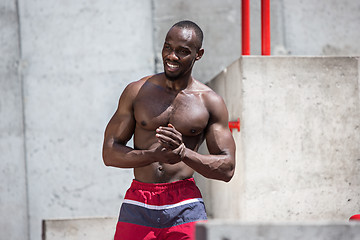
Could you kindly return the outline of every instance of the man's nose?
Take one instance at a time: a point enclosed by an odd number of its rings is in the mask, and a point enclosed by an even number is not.
[[[168,56],[169,59],[171,60],[175,59],[173,60],[179,60],[179,57],[177,55],[175,50],[171,50],[171,51]]]

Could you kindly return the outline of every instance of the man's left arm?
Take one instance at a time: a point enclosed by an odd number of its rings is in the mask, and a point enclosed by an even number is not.
[[[234,140],[228,126],[228,112],[225,104],[222,98],[213,92],[211,92],[204,100],[206,106],[209,112],[210,117],[205,132],[206,143],[210,154],[206,155],[200,154],[188,148],[186,148],[182,141],[182,136],[180,132],[175,129],[175,127],[170,124],[166,127],[158,127],[156,135],[161,145],[174,155],[178,155],[179,159],[180,160],[197,172],[207,178],[221,180],[226,182],[230,181],[234,173],[235,167],[235,150],[236,148]]]
[[[161,127],[157,129],[157,137],[167,153],[177,156],[178,160],[174,162],[182,161],[190,167],[205,177],[213,179],[222,180],[226,182],[230,181],[234,173],[235,163],[235,144],[229,129],[223,123],[215,122],[208,126],[208,130],[206,134],[206,141],[210,155],[202,155],[188,148],[182,143],[181,135],[171,124],[167,127]],[[165,163],[174,164],[171,162],[166,162],[165,158]]]
[[[221,97],[212,95],[210,99],[207,101],[210,117],[208,125],[205,134],[209,155],[203,155],[189,149],[185,148],[185,155],[183,159],[183,162],[205,177],[213,179],[221,180],[226,182],[230,181],[234,173],[235,167],[235,154],[236,146],[231,132],[228,127],[228,111]]]

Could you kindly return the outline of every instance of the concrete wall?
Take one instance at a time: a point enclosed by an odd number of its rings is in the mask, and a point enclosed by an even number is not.
[[[351,0],[340,1],[332,0],[322,0],[314,2],[310,0],[297,1],[271,0],[271,49],[272,55],[326,55],[355,56],[360,55],[360,48],[358,42],[360,38],[360,32],[356,30],[360,23],[360,2]],[[161,0],[153,0],[154,44],[154,51],[156,55],[156,72],[162,71],[162,64],[160,52],[165,35],[168,29],[174,22],[185,19],[195,20],[205,32],[204,46],[206,55],[195,65],[194,76],[202,82],[209,82],[215,75],[241,56],[241,1],[229,0],[224,1],[208,0],[193,1],[189,0],[175,0],[171,1]],[[250,1],[251,49],[251,55],[261,55],[261,1]]]
[[[287,1],[281,0],[283,19],[283,27],[284,31],[283,38],[285,48],[291,55],[329,55],[356,56],[360,55],[360,50],[358,40],[360,37],[360,32],[355,30],[360,23],[360,2],[351,0],[341,0],[343,1],[331,0],[313,1],[309,0],[295,1]]]
[[[23,107],[22,96],[22,82],[18,75],[18,66],[20,57],[18,19],[16,1],[12,0],[0,1],[0,103],[0,167],[1,171],[0,176],[0,226],[1,238],[19,240],[28,235],[27,212],[26,167],[24,149]]]
[[[153,21],[160,19],[167,3],[154,1],[120,2],[115,4],[109,1],[90,4],[86,1],[20,1],[1,2],[1,24],[2,62],[1,113],[1,128],[1,149],[7,155],[2,155],[1,168],[4,173],[1,194],[1,223],[2,235],[10,239],[25,239],[29,228],[29,239],[39,239],[41,235],[41,219],[108,216],[116,216],[123,196],[132,179],[132,171],[107,168],[102,164],[101,151],[104,128],[116,108],[118,99],[126,84],[154,72],[155,68],[154,48]],[[238,28],[238,17],[232,16],[229,22]],[[172,19],[162,19],[166,29],[173,23]],[[213,74],[238,56],[234,55],[222,65]],[[16,216],[3,218],[14,212],[20,212]],[[158,39],[161,47],[165,35]],[[207,15],[214,15],[210,8]],[[234,8],[232,14],[240,14]],[[217,16],[225,15],[222,10]],[[193,11],[190,17],[198,14]]]
[[[235,62],[208,84],[223,96],[229,109],[231,119],[241,118],[241,132],[233,132],[237,145],[237,168],[234,180],[227,184],[210,181],[210,194],[204,198],[209,202],[211,215],[216,218],[233,218],[249,221],[273,221],[346,220],[360,210],[360,127],[359,58],[347,57],[244,57]]]
[[[19,1],[19,6],[22,61],[21,75],[24,85],[25,132],[27,175],[21,174],[19,178],[23,181],[27,179],[29,212],[24,207],[12,212],[29,213],[30,239],[41,239],[41,219],[101,216],[116,216],[122,199],[132,177],[132,171],[107,168],[102,163],[101,152],[104,128],[116,108],[119,96],[127,83],[148,74],[152,74],[154,65],[152,48],[151,21],[151,6],[149,1],[121,2],[104,1],[90,4],[86,1],[49,1]],[[25,158],[19,156],[9,156],[7,160],[12,161],[12,166],[23,167]],[[21,97],[18,93],[16,100],[20,109],[19,120],[21,126]],[[11,223],[23,228],[16,218],[9,218]],[[15,229],[2,232],[3,236],[11,236]],[[25,192],[23,188],[16,188],[17,193],[21,191],[20,197]],[[23,236],[20,239],[26,238],[26,232],[16,231]],[[11,91],[20,91],[20,87],[14,86]],[[20,144],[22,131],[15,132],[20,135]],[[20,154],[14,149],[12,153]],[[7,119],[15,124],[12,118]]]
[[[318,1],[306,0],[299,1],[293,0],[271,0],[271,47],[272,55],[328,55],[355,56],[360,55],[360,50],[358,40],[360,37],[360,32],[356,30],[360,23],[360,1],[346,0],[341,1],[333,0],[322,0]],[[261,0],[257,1],[251,1],[250,6],[251,12],[250,16],[251,28],[251,55],[261,55],[261,19],[260,8]]]

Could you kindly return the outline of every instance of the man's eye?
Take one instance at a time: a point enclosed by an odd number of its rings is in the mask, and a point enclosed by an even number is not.
[[[180,53],[184,55],[190,54],[189,53],[189,51],[185,49],[181,49],[183,50],[180,50]]]

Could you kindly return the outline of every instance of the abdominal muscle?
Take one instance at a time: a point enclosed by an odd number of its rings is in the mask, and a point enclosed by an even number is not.
[[[136,168],[134,170],[135,179],[142,182],[151,183],[167,183],[181,180],[186,179],[192,177],[194,172],[192,169],[182,162],[174,164],[170,164],[155,162],[151,164],[144,167]]]

